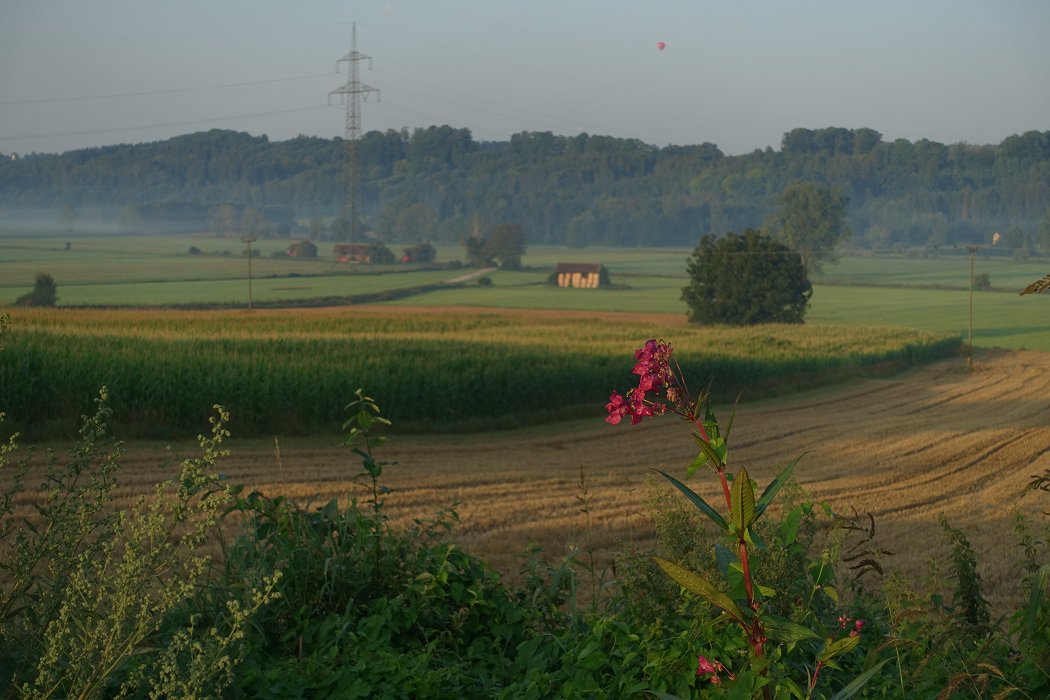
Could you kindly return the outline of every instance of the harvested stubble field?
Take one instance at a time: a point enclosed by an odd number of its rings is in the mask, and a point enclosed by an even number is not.
[[[795,473],[802,486],[840,512],[869,512],[875,517],[877,546],[896,552],[884,562],[917,583],[930,573],[930,556],[948,552],[938,518],[942,513],[966,533],[977,552],[985,589],[995,611],[1019,603],[1019,543],[1012,531],[1017,508],[1044,528],[1050,497],[1040,492],[1021,495],[1030,477],[1050,466],[1050,353],[981,350],[971,373],[961,360],[945,360],[886,379],[866,379],[783,398],[740,404],[731,436],[731,464],[746,466],[762,488],[783,464],[806,451]],[[606,556],[627,546],[644,552],[654,546],[654,528],[647,509],[655,489],[667,494],[671,487],[647,484],[647,468],[660,468],[680,476],[696,452],[685,426],[670,416],[635,427],[576,421],[554,427],[475,435],[395,436],[377,455],[399,463],[388,467],[382,481],[396,490],[386,497],[386,510],[399,524],[427,518],[456,501],[460,520],[452,539],[512,578],[522,569],[521,553],[534,542],[556,563],[572,546]],[[272,441],[234,442],[222,469],[232,480],[269,494],[282,493],[302,503],[321,505],[331,498],[365,497],[365,490],[347,477],[358,469],[348,449],[299,438],[280,442],[279,460]],[[129,495],[157,476],[159,445],[131,445],[123,475],[140,481],[124,488]],[[714,504],[720,498],[710,473],[698,472],[689,484]],[[589,529],[578,496],[589,496]],[[193,449],[180,445],[176,451],[188,455]]]

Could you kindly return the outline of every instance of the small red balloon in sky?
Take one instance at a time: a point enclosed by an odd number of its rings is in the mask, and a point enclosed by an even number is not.
[[[666,47],[666,43],[663,41],[659,41],[657,44],[658,50],[663,51]]]

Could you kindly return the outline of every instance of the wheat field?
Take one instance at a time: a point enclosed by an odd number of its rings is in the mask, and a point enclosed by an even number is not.
[[[801,486],[842,513],[872,513],[877,525],[875,543],[895,553],[883,563],[917,582],[930,571],[930,557],[946,554],[946,539],[937,521],[942,512],[968,536],[979,556],[979,569],[993,610],[1019,604],[1020,550],[1013,528],[1015,510],[1025,512],[1041,529],[1047,526],[1050,494],[1022,492],[1030,477],[1050,467],[1050,353],[981,350],[970,372],[962,360],[945,360],[886,379],[867,379],[783,398],[740,403],[730,439],[730,464],[745,465],[762,488],[783,464],[806,451],[795,472]],[[521,552],[534,543],[555,563],[573,547],[599,555],[600,564],[625,546],[644,552],[656,544],[649,506],[655,488],[665,493],[669,487],[647,483],[648,469],[658,468],[680,476],[696,454],[685,425],[667,417],[637,426],[609,426],[599,419],[497,433],[393,437],[376,455],[397,464],[386,466],[383,482],[395,490],[386,497],[385,509],[400,525],[431,516],[456,502],[460,519],[452,539],[469,551],[481,556],[512,580],[522,568]],[[231,481],[272,495],[281,494],[319,506],[331,498],[366,497],[365,489],[350,478],[357,470],[352,454],[333,439],[233,440],[221,469]],[[123,499],[145,491],[164,473],[160,466],[194,453],[190,444],[133,443],[128,446],[121,477]],[[719,503],[714,480],[701,471],[688,483],[712,503]],[[40,496],[29,489],[18,499],[25,507]]]
[[[979,351],[971,371],[962,360],[943,360],[888,379],[866,379],[788,397],[739,404],[731,436],[730,461],[734,468],[745,464],[761,489],[783,465],[806,451],[795,472],[800,485],[841,512],[873,513],[877,526],[876,545],[895,552],[883,564],[918,582],[931,571],[930,557],[947,552],[938,517],[943,512],[954,526],[963,530],[976,550],[986,593],[994,610],[1015,609],[1021,598],[1020,548],[1012,531],[1015,510],[1025,512],[1039,528],[1047,527],[1050,494],[1023,491],[1031,476],[1050,467],[1050,353]],[[655,489],[666,492],[671,488],[647,479],[650,467],[681,475],[696,454],[686,426],[668,417],[637,426],[604,424],[599,406],[593,420],[502,432],[393,437],[376,455],[395,464],[386,467],[382,482],[393,489],[383,506],[399,525],[430,516],[455,503],[460,519],[452,538],[466,550],[483,557],[511,580],[521,571],[525,549],[536,544],[554,564],[572,548],[594,553],[601,568],[624,547],[646,552],[656,545],[649,508]],[[229,480],[272,495],[285,494],[303,504],[321,505],[331,499],[365,498],[365,489],[350,478],[358,469],[353,454],[334,439],[234,440],[228,443],[233,453],[219,465]],[[125,503],[175,471],[175,460],[194,454],[194,444],[129,443],[120,477],[119,501]],[[714,479],[702,470],[688,483],[714,505],[720,502]],[[28,488],[16,500],[25,513],[43,494]],[[38,449],[34,462],[42,463],[47,453]]]

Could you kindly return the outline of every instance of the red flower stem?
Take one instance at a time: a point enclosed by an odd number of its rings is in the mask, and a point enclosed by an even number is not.
[[[717,473],[718,473],[726,502],[728,511],[731,513],[732,509],[730,490],[725,474],[725,468],[723,466],[718,469]]]
[[[813,676],[812,677],[809,689],[811,695],[817,683],[818,677],[823,666],[823,662],[818,660],[815,667]]]
[[[753,609],[755,603],[747,548],[746,543],[742,538],[739,542],[740,552],[740,559],[742,567],[743,577],[748,606]]]

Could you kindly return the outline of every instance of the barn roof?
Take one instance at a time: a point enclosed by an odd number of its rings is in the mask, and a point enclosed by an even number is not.
[[[599,263],[557,263],[555,270],[556,274],[569,273],[567,274],[579,273],[583,274],[600,273],[602,265]]]

